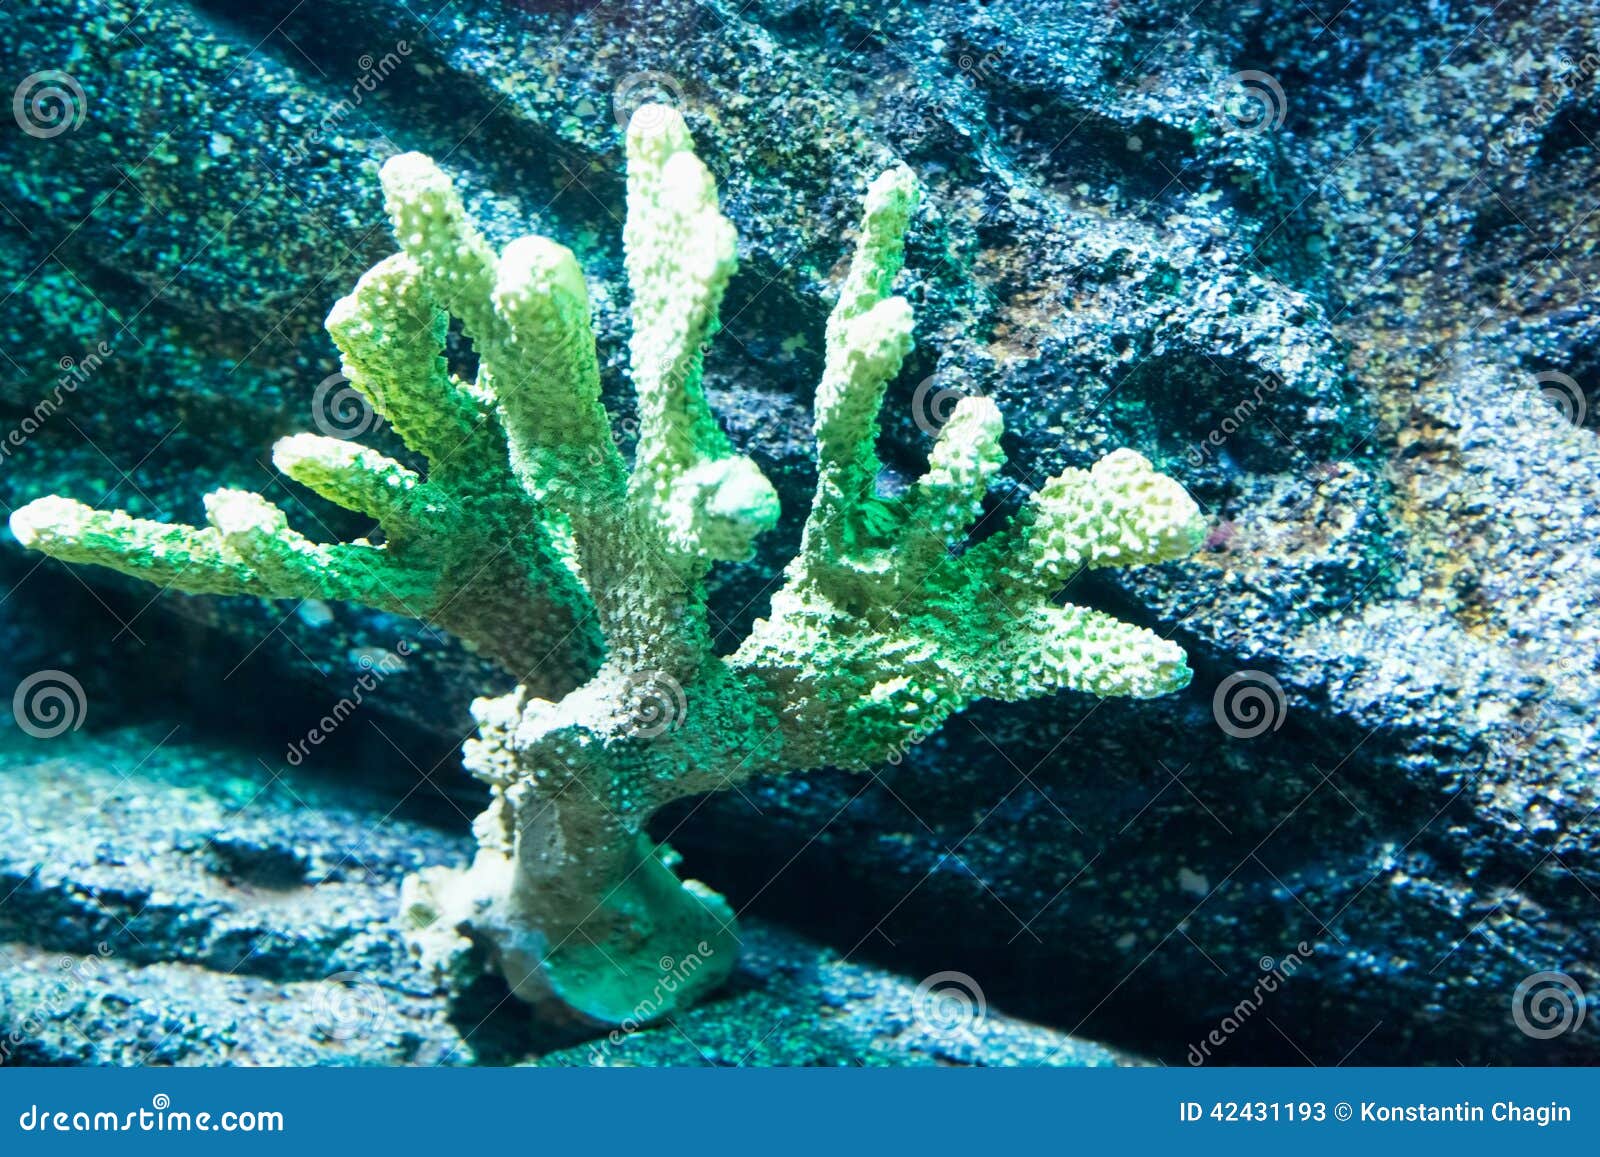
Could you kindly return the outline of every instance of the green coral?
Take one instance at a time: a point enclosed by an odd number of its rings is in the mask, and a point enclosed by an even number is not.
[[[255,494],[224,490],[206,497],[207,528],[164,525],[45,497],[12,516],[17,538],[60,559],[100,564],[186,591],[348,599],[438,623],[521,673],[553,665],[576,672],[559,702],[517,692],[473,704],[480,735],[466,746],[467,766],[492,788],[492,805],[474,824],[480,848],[470,870],[432,871],[408,884],[406,902],[422,944],[458,965],[469,941],[531,1002],[553,999],[605,1023],[625,1023],[683,1006],[726,978],[737,954],[733,915],[721,897],[675,874],[672,852],[645,835],[645,822],[668,801],[767,774],[831,765],[866,769],[978,698],[1017,700],[1068,688],[1098,695],[1155,696],[1187,684],[1183,651],[1149,631],[1053,598],[1080,568],[1162,562],[1190,553],[1202,537],[1199,512],[1180,486],[1128,450],[1049,480],[1009,527],[969,544],[986,490],[1002,465],[1000,412],[982,397],[960,401],[932,449],[928,470],[902,498],[877,494],[879,406],[912,345],[912,308],[892,292],[918,191],[902,166],[871,183],[853,261],[827,328],[826,365],[816,394],[817,488],[801,546],[767,615],[733,656],[713,654],[703,581],[714,560],[742,560],[779,515],[776,494],[756,466],[731,448],[702,390],[702,354],[735,264],[735,235],[678,114],[649,107],[629,126],[626,270],[632,296],[631,370],[642,421],[632,467],[616,447],[602,403],[587,291],[573,254],[545,238],[521,238],[496,256],[435,164],[416,153],[390,159],[381,176],[401,253],[371,269],[327,319],[350,380],[428,466],[426,478],[372,451],[335,439],[297,434],[275,447],[278,468],[322,495],[379,522],[382,543],[317,544],[288,529],[282,512]],[[453,379],[441,354],[449,315],[458,318],[481,358],[476,383]]]

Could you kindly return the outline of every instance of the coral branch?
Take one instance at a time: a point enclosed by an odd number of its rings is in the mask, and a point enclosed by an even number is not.
[[[909,302],[887,294],[903,262],[904,237],[919,194],[911,171],[903,166],[881,174],[869,187],[865,198],[861,229],[843,289],[827,323],[825,365],[815,398],[818,482],[803,541],[800,564],[811,581],[831,581],[842,588],[858,587],[849,597],[865,597],[860,584],[868,584],[889,565],[881,555],[887,528],[899,519],[873,495],[880,464],[875,450],[879,414],[885,389],[912,348],[913,315]]]
[[[274,596],[290,594],[274,590],[239,557],[227,549],[217,530],[135,518],[120,511],[98,511],[76,500],[50,495],[26,504],[11,515],[9,528],[21,544],[66,562],[100,565],[167,587],[182,582],[182,589],[201,594]]]
[[[1008,527],[971,543],[987,491],[1003,465],[1001,413],[988,399],[963,399],[932,446],[927,470],[903,498],[877,494],[879,409],[912,344],[912,307],[892,292],[918,192],[910,170],[898,166],[870,183],[851,266],[827,325],[825,366],[815,399],[818,483],[799,551],[765,617],[732,656],[713,655],[703,579],[714,560],[744,559],[778,514],[776,493],[753,462],[733,450],[703,391],[703,351],[735,267],[735,236],[680,116],[646,105],[628,129],[627,275],[632,292],[631,366],[642,425],[635,462],[623,463],[603,408],[587,290],[573,254],[548,239],[521,238],[496,255],[443,172],[418,153],[390,159],[381,176],[401,253],[378,263],[328,317],[348,378],[427,466],[424,473],[367,448],[304,433],[278,442],[273,457],[283,474],[379,524],[372,541],[319,544],[291,529],[284,511],[250,491],[218,490],[205,498],[209,527],[171,526],[45,497],[14,513],[11,528],[27,546],[195,592],[345,599],[433,621],[493,654],[524,678],[540,670],[555,699],[528,687],[474,704],[481,732],[465,749],[466,765],[488,785],[492,803],[474,825],[480,851],[468,871],[431,870],[407,884],[405,902],[422,946],[456,964],[475,952],[499,970],[518,995],[612,1023],[689,1003],[727,977],[738,946],[728,905],[705,887],[677,878],[672,850],[649,839],[644,824],[666,801],[769,774],[821,766],[869,768],[979,697],[1014,700],[1064,691],[1147,697],[1182,687],[1190,677],[1181,649],[1150,631],[1055,599],[1080,569],[1176,560],[1200,542],[1200,513],[1183,489],[1129,450],[1049,480]],[[476,383],[454,380],[442,354],[450,315],[458,318],[480,357]],[[662,958],[705,965],[665,997],[655,980]]]
[[[717,330],[719,305],[736,265],[734,228],[720,212],[712,176],[693,152],[688,130],[675,112],[660,111],[647,125],[636,120],[628,135],[628,218],[624,234],[627,272],[633,297],[630,361],[640,414],[640,435],[630,489],[649,521],[661,528],[667,548],[697,563],[693,570],[702,573],[709,559],[747,559],[757,536],[777,522],[778,502],[771,485],[749,459],[735,453],[704,398],[702,344]]]
[[[382,525],[390,541],[418,534],[427,520],[426,503],[415,490],[421,482],[419,474],[375,451],[343,440],[301,433],[282,439],[273,446],[273,463],[282,473],[339,506],[368,515]]]
[[[353,292],[335,303],[325,326],[342,354],[344,374],[411,449],[426,457],[434,469],[449,465],[471,440],[482,419],[477,404],[451,381],[443,355],[448,316],[429,301],[418,266],[403,254],[384,260],[360,278]]]
[[[993,479],[1006,461],[999,443],[1004,423],[998,408],[986,398],[964,398],[956,405],[930,453],[928,470],[917,482],[909,498],[905,547],[906,565],[920,574],[932,568],[949,549],[961,545],[982,510],[982,501]]]
[[[969,555],[969,564],[992,571],[1007,589],[1026,589],[1048,597],[1082,569],[1166,562],[1187,556],[1200,545],[1202,526],[1194,502],[1177,482],[1154,471],[1147,459],[1129,450],[1118,450],[1100,460],[1090,471],[1070,469],[1049,480],[1030,500],[1013,531],[992,537]]]

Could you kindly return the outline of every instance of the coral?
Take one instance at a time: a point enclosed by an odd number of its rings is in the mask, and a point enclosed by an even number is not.
[[[440,169],[417,153],[388,160],[381,175],[400,253],[377,264],[327,318],[350,381],[427,465],[427,474],[341,440],[297,434],[275,446],[277,467],[318,494],[376,519],[383,541],[320,545],[289,529],[283,512],[257,495],[224,489],[205,498],[209,527],[167,526],[51,496],[16,511],[10,523],[20,541],[64,560],[100,564],[188,592],[350,599],[446,627],[520,675],[551,663],[571,667],[575,688],[557,703],[517,692],[473,704],[480,727],[465,762],[492,790],[491,806],[474,824],[480,850],[468,871],[433,870],[407,884],[405,903],[423,947],[454,968],[470,941],[522,996],[616,1024],[658,1015],[691,1002],[727,977],[737,953],[733,914],[720,896],[675,874],[673,853],[647,836],[645,822],[668,801],[765,775],[827,765],[866,769],[978,698],[1015,700],[1069,688],[1098,695],[1156,696],[1187,684],[1183,651],[1155,633],[1053,598],[1081,568],[1163,562],[1190,553],[1202,538],[1199,511],[1181,487],[1126,449],[1049,480],[1006,528],[974,538],[987,487],[1002,465],[1000,412],[983,397],[959,402],[932,448],[928,471],[900,498],[877,493],[878,410],[912,343],[912,307],[891,292],[918,193],[910,170],[899,166],[870,184],[853,260],[827,327],[826,365],[816,393],[817,487],[801,546],[767,615],[732,656],[713,653],[703,581],[715,560],[744,560],[778,515],[777,496],[756,465],[731,448],[702,390],[702,355],[735,263],[735,234],[679,115],[646,105],[628,128],[626,271],[632,295],[631,365],[641,429],[632,467],[616,447],[602,402],[587,291],[574,255],[546,238],[521,238],[495,255]],[[481,359],[475,384],[453,379],[441,354],[449,316],[458,319]]]

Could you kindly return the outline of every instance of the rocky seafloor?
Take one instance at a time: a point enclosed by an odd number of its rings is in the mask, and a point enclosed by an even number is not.
[[[7,74],[68,73],[82,119],[59,132],[0,134],[0,425],[0,510],[50,492],[183,521],[218,484],[265,491],[319,537],[360,533],[353,519],[274,477],[266,448],[320,419],[338,363],[320,320],[361,271],[390,250],[375,174],[384,155],[421,148],[450,168],[496,241],[538,230],[575,249],[591,279],[609,400],[628,434],[620,120],[645,96],[682,108],[740,232],[741,256],[707,379],[731,434],[779,485],[786,518],[752,565],[714,574],[714,611],[730,644],[755,618],[795,543],[811,480],[810,393],[862,186],[885,164],[904,159],[926,186],[902,284],[918,310],[917,351],[887,399],[884,458],[894,476],[919,473],[941,403],[981,392],[1006,413],[1012,490],[1126,444],[1184,481],[1212,520],[1206,548],[1185,563],[1083,579],[1072,594],[1182,642],[1197,676],[1185,693],[1141,703],[1074,697],[974,709],[872,776],[814,773],[688,803],[659,819],[691,873],[730,897],[747,923],[745,963],[722,998],[659,1027],[600,1044],[528,1019],[488,984],[471,1001],[445,1002],[406,955],[396,920],[398,879],[420,865],[465,860],[477,789],[457,764],[471,698],[508,680],[446,637],[350,607],[160,596],[102,571],[66,569],[0,541],[0,691],[59,670],[83,687],[78,731],[48,738],[11,730],[0,765],[0,1036],[20,1063],[1177,1063],[1231,1017],[1209,1063],[1594,1063],[1600,1055],[1600,990],[1600,314],[1600,18],[1589,3],[810,3],[213,2],[43,0],[0,10]],[[301,768],[285,756],[381,655],[406,640],[414,653]],[[1578,995],[1563,1032],[1530,1021],[1520,984],[1556,972]],[[954,973],[984,1011],[949,1024],[927,1013],[926,981]],[[1299,966],[1256,1015],[1238,1016],[1240,1002],[1292,953]]]

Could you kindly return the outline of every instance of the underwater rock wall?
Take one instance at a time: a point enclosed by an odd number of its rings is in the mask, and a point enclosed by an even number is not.
[[[1216,525],[1200,555],[1157,571],[1097,574],[1072,593],[1178,639],[1198,669],[1187,693],[1148,703],[1057,701],[976,709],[871,778],[819,775],[683,806],[665,825],[695,873],[754,911],[910,975],[966,972],[1000,1008],[1175,1062],[1236,1006],[1264,970],[1307,944],[1305,964],[1216,1061],[1545,1062],[1600,1059],[1596,1023],[1549,1041],[1517,1031],[1512,995],[1527,975],[1558,970],[1600,993],[1596,809],[1600,488],[1600,217],[1585,204],[1600,170],[1596,16],[1590,4],[1306,5],[792,3],[455,3],[425,22],[402,3],[44,3],[0,16],[23,70],[63,69],[79,82],[82,122],[66,132],[0,136],[0,270],[13,288],[0,319],[0,421],[26,433],[0,463],[0,501],[62,493],[192,522],[192,497],[219,484],[282,492],[265,454],[274,438],[308,427],[398,446],[343,390],[321,317],[387,248],[375,170],[387,153],[421,148],[448,164],[496,242],[538,230],[573,248],[591,278],[609,403],[626,416],[620,122],[646,98],[682,108],[741,234],[741,261],[707,379],[734,438],[778,484],[787,517],[752,567],[713,576],[729,643],[744,633],[794,544],[811,481],[810,389],[860,187],[895,158],[913,165],[927,190],[906,263],[918,348],[886,404],[888,487],[908,480],[956,396],[984,393],[1008,415],[1009,505],[1052,472],[1128,444],[1189,485]],[[372,694],[338,752],[390,765],[397,796],[418,780],[400,747],[448,794],[471,791],[442,757],[468,732],[467,701],[506,680],[452,642],[370,611],[149,596],[105,573],[80,578],[5,541],[7,686],[54,666],[80,679],[95,722],[202,717],[278,751],[300,738],[371,663],[405,639],[416,654]],[[329,537],[358,531],[341,512],[297,491],[301,530]],[[45,927],[6,933],[42,944]]]

